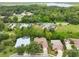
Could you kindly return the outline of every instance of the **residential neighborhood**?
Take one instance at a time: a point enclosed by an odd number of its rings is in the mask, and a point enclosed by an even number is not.
[[[79,11],[78,13],[79,8],[77,7],[79,7],[79,3],[56,3],[58,4],[54,3],[33,3],[35,4],[29,3],[30,4],[26,3],[17,3],[20,5],[18,5],[14,3],[13,2],[13,6],[12,4],[11,6],[12,2],[9,6],[9,2],[8,5],[5,3],[1,4],[0,5],[0,57],[79,57]]]

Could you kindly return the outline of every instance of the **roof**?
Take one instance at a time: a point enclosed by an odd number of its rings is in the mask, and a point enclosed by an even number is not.
[[[48,48],[48,44],[46,38],[42,37],[41,38],[37,37],[33,39],[35,40],[33,41],[37,42],[37,43],[42,45],[44,49],[45,48]]]
[[[52,47],[53,49],[62,50],[63,50],[63,45],[61,41],[59,40],[51,40],[52,45],[53,43]]]
[[[13,29],[16,25],[16,23],[11,23],[9,26],[9,28]]]
[[[43,29],[46,28],[48,29],[53,28],[53,29],[57,26],[53,23],[43,23],[41,26]]]
[[[79,48],[79,39],[75,40],[72,41],[74,41],[74,45],[78,48]]]
[[[24,23],[20,25],[20,28],[25,27],[27,28],[29,25],[30,24],[24,24]]]
[[[30,16],[34,14],[30,12],[26,12],[26,15]]]
[[[21,46],[22,45],[26,46],[26,45],[30,44],[30,38],[28,37],[21,37],[23,38],[18,38],[15,45],[16,48]]]
[[[73,44],[77,47],[75,48],[79,48],[79,39],[70,38],[70,41],[74,42],[71,44]]]

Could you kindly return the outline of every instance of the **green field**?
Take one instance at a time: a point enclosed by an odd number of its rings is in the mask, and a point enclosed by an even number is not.
[[[66,31],[73,32],[74,33],[79,32],[79,25],[74,25],[68,24],[70,25],[63,25],[57,26],[56,31],[61,32],[68,32]]]

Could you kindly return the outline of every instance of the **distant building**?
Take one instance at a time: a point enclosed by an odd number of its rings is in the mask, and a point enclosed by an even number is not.
[[[25,46],[30,44],[30,37],[24,36],[26,37],[18,38],[15,45],[15,48],[20,47],[22,45],[24,45]]]
[[[3,18],[1,19],[5,18],[5,16],[1,16],[0,14],[0,18]]]
[[[12,23],[10,24],[9,24],[8,28],[10,29],[14,29],[16,27],[16,23]]]
[[[28,24],[26,24],[24,23],[20,25],[20,29],[22,28],[26,28],[30,25]]]
[[[14,13],[13,16],[23,16],[27,15],[23,12],[24,13],[18,14]]]
[[[22,15],[20,16],[25,16],[27,14],[24,12],[20,14]]]
[[[44,23],[42,24],[41,25],[42,29],[53,30],[57,27],[56,26],[54,23]]]
[[[30,16],[34,14],[30,12],[24,12],[26,11],[22,12],[23,13],[19,14],[14,13],[13,16],[17,16],[18,17],[18,21],[19,21],[23,20],[21,18],[24,16]]]
[[[13,16],[26,16],[24,15],[30,16],[34,14],[30,12],[24,12],[26,11],[22,12],[23,13],[19,14],[14,13]]]
[[[34,14],[30,12],[26,12],[27,17],[28,16],[32,16]]]

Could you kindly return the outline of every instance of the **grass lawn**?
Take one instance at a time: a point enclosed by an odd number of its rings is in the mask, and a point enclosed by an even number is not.
[[[7,46],[5,50],[1,52],[0,53],[0,57],[7,57],[15,53],[15,48],[13,47]]]
[[[0,52],[0,57],[7,57],[15,53],[15,48],[11,46],[5,46],[5,49]],[[14,35],[16,33],[12,32],[7,32],[3,31],[4,33],[8,33],[10,37],[8,37],[10,38],[6,40],[9,41],[13,40],[14,37],[13,34]],[[12,35],[13,37],[11,37],[11,35],[12,33],[13,35]],[[4,40],[3,39],[3,41],[4,41]],[[13,44],[13,43],[12,42],[12,44]]]
[[[68,32],[66,31],[73,32],[74,33],[79,32],[79,25],[74,25],[68,24],[70,25],[63,25],[57,26],[56,31],[63,32]]]

